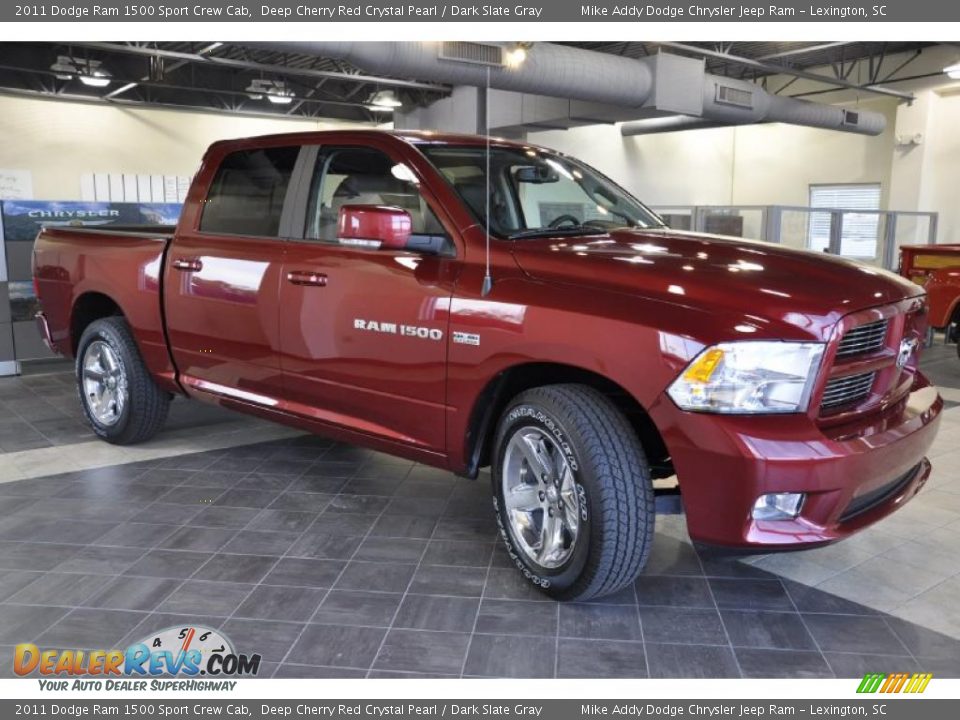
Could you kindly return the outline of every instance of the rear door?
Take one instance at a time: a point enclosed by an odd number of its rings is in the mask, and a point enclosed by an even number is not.
[[[191,390],[274,407],[281,392],[279,360],[278,294],[284,253],[281,226],[285,218],[286,199],[300,147],[288,145],[234,150],[224,155],[209,186],[206,198],[194,198],[203,205],[195,218],[185,218],[168,251],[164,286],[166,321],[172,353],[184,385]]]
[[[284,393],[292,409],[320,421],[430,451],[445,452],[445,393],[448,316],[456,262],[451,239],[414,171],[388,148],[390,147],[335,145],[311,148],[317,158],[301,183],[301,202],[305,218],[303,240],[290,240],[282,274],[280,332]],[[337,241],[338,208],[347,205],[398,205],[412,214],[414,239],[444,247],[440,254],[346,246]]]

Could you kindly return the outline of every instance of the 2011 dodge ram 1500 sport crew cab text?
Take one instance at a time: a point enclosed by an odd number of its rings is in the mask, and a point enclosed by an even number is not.
[[[88,420],[99,437],[117,444],[145,441],[161,427],[173,394],[202,399],[472,477],[491,466],[493,508],[503,542],[524,576],[555,598],[581,599],[614,592],[637,577],[651,548],[657,502],[652,480],[676,475],[691,537],[700,542],[757,549],[797,548],[840,539],[893,512],[918,491],[931,471],[925,456],[936,432],[943,401],[917,367],[917,352],[927,328],[924,290],[896,275],[840,259],[740,239],[676,232],[614,183],[575,159],[529,145],[467,136],[366,131],[333,131],[219,142],[207,151],[176,228],[44,229],[35,243],[35,276],[43,311],[37,319],[52,348],[76,359],[77,383]]]

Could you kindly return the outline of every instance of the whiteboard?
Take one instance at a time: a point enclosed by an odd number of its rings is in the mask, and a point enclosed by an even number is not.
[[[32,174],[30,170],[12,169],[4,169],[0,168],[0,199],[21,200],[33,200]]]

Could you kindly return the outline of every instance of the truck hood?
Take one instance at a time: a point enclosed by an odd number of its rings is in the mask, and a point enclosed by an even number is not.
[[[540,280],[628,294],[710,313],[728,314],[738,322],[754,323],[758,332],[780,333],[784,325],[799,329],[802,336],[823,336],[843,315],[924,294],[923,289],[893,273],[823,253],[796,250],[773,244],[719,236],[663,230],[623,230],[601,235],[516,240],[513,246],[514,258],[525,273]]]

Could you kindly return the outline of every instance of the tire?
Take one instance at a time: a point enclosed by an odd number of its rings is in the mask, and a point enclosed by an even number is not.
[[[126,445],[142,442],[154,436],[163,426],[169,410],[171,396],[156,385],[145,366],[128,324],[123,317],[107,317],[91,323],[82,334],[76,356],[76,378],[82,408],[91,428],[98,437],[113,444]]]
[[[632,583],[643,569],[653,541],[655,518],[655,502],[648,464],[638,439],[623,415],[606,397],[588,386],[566,384],[537,387],[519,394],[504,411],[496,431],[492,472],[493,500],[499,534],[515,564],[527,580],[557,600],[582,600],[614,593]]]

